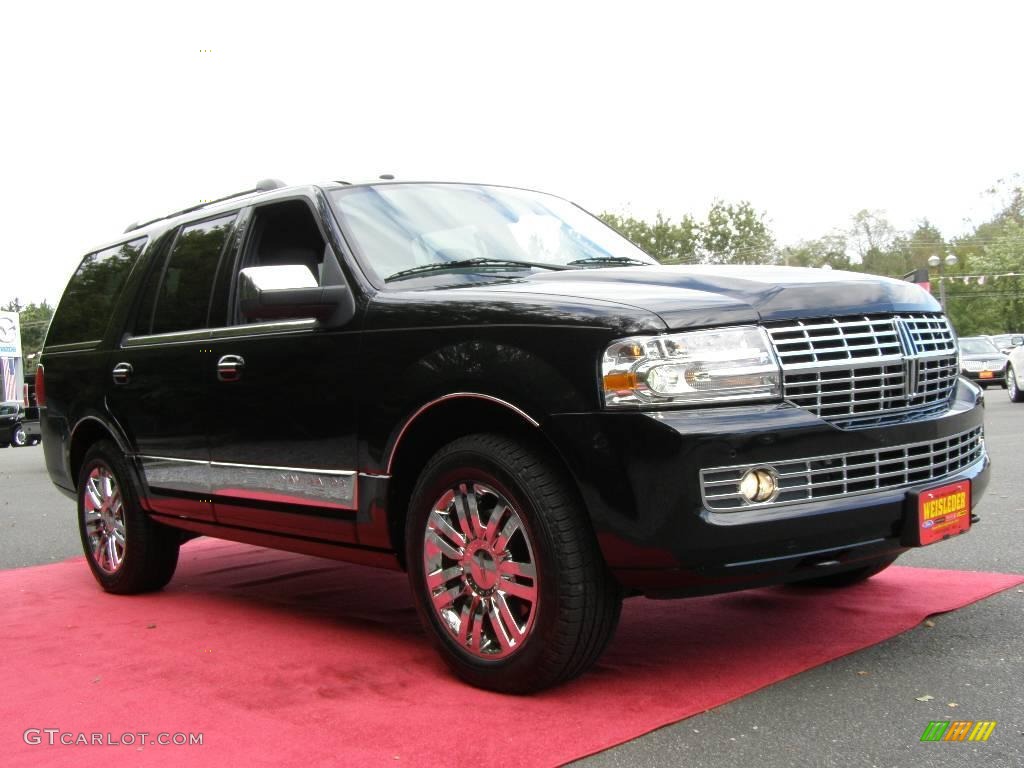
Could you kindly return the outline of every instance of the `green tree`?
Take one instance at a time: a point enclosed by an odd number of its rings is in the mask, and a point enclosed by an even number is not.
[[[717,200],[711,207],[704,221],[698,221],[687,213],[677,222],[658,213],[653,222],[607,212],[602,214],[600,218],[648,253],[663,263],[765,264],[775,260],[775,239],[766,222],[765,214],[755,210],[749,202],[729,203]]]
[[[34,360],[42,348],[48,326],[54,311],[53,307],[44,299],[40,304],[30,303],[23,306],[16,297],[3,307],[3,311],[18,312],[23,358]]]
[[[700,260],[705,263],[724,264],[770,264],[775,258],[775,240],[765,221],[766,213],[756,211],[749,202],[729,203],[714,201],[700,230]]]
[[[856,266],[852,264],[848,251],[847,237],[841,233],[833,233],[817,239],[802,241],[793,246],[788,246],[782,249],[779,254],[779,262],[788,266],[813,267],[821,267],[828,266],[834,269],[850,270]]]
[[[666,217],[659,211],[653,223],[629,216],[622,216],[607,212],[600,215],[601,219],[643,250],[662,263],[692,263],[696,258],[695,254],[698,236],[698,226],[691,216],[685,214],[678,223]]]
[[[1019,176],[1000,181],[989,193],[1000,199],[1002,207],[991,219],[978,225],[973,232],[951,243],[951,251],[958,256],[959,262],[952,275],[947,275],[947,310],[958,332],[962,335],[1001,333],[1018,333],[1024,331],[1024,278],[1012,275],[1024,274],[1024,186]]]

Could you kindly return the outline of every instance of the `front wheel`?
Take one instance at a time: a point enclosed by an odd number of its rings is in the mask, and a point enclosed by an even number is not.
[[[477,687],[509,693],[529,693],[563,682],[580,674],[600,656],[615,630],[621,609],[621,591],[608,572],[587,517],[569,481],[543,453],[505,436],[480,434],[464,437],[443,448],[427,464],[412,495],[406,529],[407,561],[419,617],[446,662],[461,679]]]
[[[1024,402],[1024,395],[1017,384],[1017,375],[1014,369],[1011,366],[1007,371],[1007,386],[1008,396],[1011,401],[1017,403]]]
[[[15,447],[24,447],[28,442],[26,433],[22,424],[17,424],[13,429],[11,435],[11,445]]]
[[[80,534],[87,561],[94,576],[105,591],[118,594],[133,594],[158,590],[167,584],[176,569],[181,535],[151,519],[141,507],[127,462],[115,444],[103,440],[95,444],[87,452],[79,474],[77,490]]]

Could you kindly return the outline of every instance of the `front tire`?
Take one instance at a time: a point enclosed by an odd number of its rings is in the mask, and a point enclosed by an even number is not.
[[[1017,403],[1024,402],[1024,392],[1021,391],[1017,384],[1017,376],[1015,371],[1011,366],[1007,371],[1007,390],[1009,399],[1013,402]]]
[[[613,635],[621,610],[621,591],[607,570],[586,515],[571,483],[544,454],[518,441],[499,435],[480,434],[463,437],[440,450],[427,464],[412,495],[406,527],[406,551],[410,578],[420,619],[448,666],[463,680],[479,688],[522,695],[555,685],[576,677],[596,661]]]
[[[28,442],[26,433],[22,424],[17,424],[13,429],[11,435],[11,445],[14,447],[24,447]]]
[[[134,594],[159,590],[167,584],[176,569],[179,550],[180,536],[176,531],[152,520],[141,507],[131,471],[124,457],[114,443],[102,441],[92,446],[87,452],[78,477],[78,511],[80,535],[86,559],[95,578],[105,591],[118,594]]]

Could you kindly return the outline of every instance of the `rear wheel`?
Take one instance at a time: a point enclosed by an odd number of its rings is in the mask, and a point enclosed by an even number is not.
[[[13,429],[11,435],[11,445],[15,447],[24,447],[27,443],[27,436],[22,424],[17,424]]]
[[[447,664],[465,681],[480,688],[512,693],[529,693],[569,680],[584,671],[599,657],[613,634],[621,611],[621,591],[606,569],[587,517],[570,483],[542,453],[512,439],[496,435],[473,435],[459,439],[439,451],[425,467],[412,496],[406,530],[407,561],[419,616]]]
[[[92,446],[86,454],[78,479],[78,505],[80,534],[87,561],[96,579],[106,591],[119,594],[131,594],[158,590],[167,584],[176,569],[180,538],[178,532],[154,521],[142,510],[127,462],[115,444],[102,440]]]
[[[1009,399],[1014,403],[1024,402],[1024,395],[1017,384],[1017,375],[1015,371],[1012,367],[1009,367],[1007,371],[1007,387]]]
[[[844,572],[799,581],[797,585],[839,588],[853,585],[862,582],[884,570],[894,563],[897,557],[893,556],[874,560],[859,568]]]

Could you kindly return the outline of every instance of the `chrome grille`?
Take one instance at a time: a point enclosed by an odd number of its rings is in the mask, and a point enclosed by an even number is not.
[[[940,314],[902,314],[833,318],[766,324],[767,329],[782,367],[785,399],[839,426],[863,426],[902,420],[944,409],[951,396],[958,373],[956,340],[948,321]]]
[[[778,477],[780,489],[775,500],[758,504],[747,503],[739,493],[739,481],[748,470],[767,465],[755,464],[705,469],[700,472],[703,503],[710,510],[731,511],[837,498],[851,495],[907,486],[942,479],[978,461],[984,454],[983,429],[977,428],[940,440],[916,443],[883,449],[800,459],[771,464]]]

